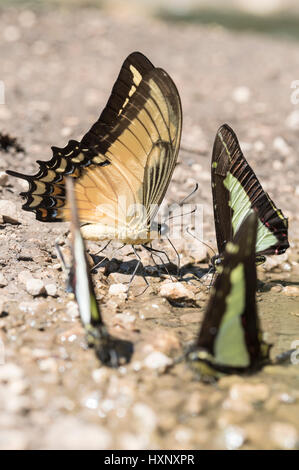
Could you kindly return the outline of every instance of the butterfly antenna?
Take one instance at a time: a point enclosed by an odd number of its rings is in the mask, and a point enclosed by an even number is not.
[[[185,146],[180,146],[180,150],[185,152],[188,153],[199,155],[205,155],[206,153],[205,151],[201,151],[193,148],[183,147]]]
[[[199,187],[199,185],[197,182],[195,185],[195,188],[179,203],[179,206],[182,206],[186,201],[187,200],[196,193]]]
[[[170,216],[166,219],[165,219],[163,223],[165,223],[165,222],[173,219],[179,217],[183,217],[187,215],[189,215],[196,212],[197,209],[196,208],[194,209],[189,212],[187,212],[185,213],[172,216]]]
[[[199,186],[197,182],[195,185],[195,187],[182,201],[178,203],[179,208],[180,207],[192,196],[197,192]],[[170,220],[175,217],[170,217],[173,212],[174,211],[170,210],[169,215],[166,219],[164,219],[163,223],[164,223],[168,220]],[[190,212],[191,213],[195,212],[196,210],[195,208],[194,210]],[[190,213],[186,213],[188,214],[184,214],[182,215],[187,215]],[[181,215],[181,214],[179,215],[180,217]],[[179,216],[174,216],[177,217]]]

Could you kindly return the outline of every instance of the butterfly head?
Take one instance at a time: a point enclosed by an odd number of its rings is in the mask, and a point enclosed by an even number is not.
[[[151,232],[157,232],[159,238],[164,236],[165,235],[169,232],[169,226],[165,223],[160,223],[152,222],[151,227]]]
[[[217,273],[217,271],[221,271],[221,269],[223,262],[224,257],[218,254],[219,255],[214,255],[211,259],[211,266]]]

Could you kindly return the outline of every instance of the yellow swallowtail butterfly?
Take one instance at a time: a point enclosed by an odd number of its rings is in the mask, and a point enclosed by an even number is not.
[[[71,139],[65,148],[52,147],[53,157],[48,161],[38,161],[40,168],[36,175],[30,176],[7,170],[8,174],[27,180],[29,184],[29,190],[20,194],[27,199],[22,209],[35,212],[37,220],[48,222],[70,220],[70,208],[66,196],[65,184],[68,174],[76,180],[74,189],[80,220],[84,225],[81,229],[84,238],[92,240],[114,240],[132,244],[144,244],[157,237],[159,231],[153,220],[169,184],[177,159],[180,142],[182,123],[182,114],[179,94],[172,80],[164,70],[157,68],[141,53],[135,52],[128,56],[123,64],[106,106],[97,121],[79,142]]]

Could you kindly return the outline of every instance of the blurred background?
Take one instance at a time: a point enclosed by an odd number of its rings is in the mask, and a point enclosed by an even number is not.
[[[101,366],[93,351],[84,349],[84,332],[65,292],[65,282],[53,246],[57,242],[67,251],[67,224],[41,224],[32,214],[21,210],[22,201],[19,192],[26,190],[27,183],[10,178],[4,173],[7,168],[26,174],[34,174],[38,168],[35,160],[50,160],[52,146],[64,147],[70,139],[79,140],[97,119],[106,102],[124,59],[134,50],[142,51],[157,67],[165,68],[174,81],[181,96],[183,112],[182,149],[164,202],[179,202],[198,185],[198,190],[190,202],[201,204],[204,216],[203,238],[211,247],[216,247],[210,176],[211,155],[216,129],[226,121],[237,133],[244,153],[266,190],[288,218],[291,248],[278,260],[276,256],[259,269],[259,278],[266,283],[265,292],[259,293],[259,306],[267,342],[273,343],[273,356],[291,348],[292,341],[298,339],[299,219],[298,207],[299,187],[299,102],[298,98],[299,72],[299,3],[294,0],[230,0],[224,1],[158,0],[54,0],[42,1],[0,0],[0,136],[6,145],[0,144],[0,202],[6,201],[18,225],[0,224],[0,267],[3,275],[0,281],[0,340],[5,344],[6,366],[0,367],[0,449],[79,449],[204,449],[211,448],[284,449],[299,448],[299,399],[298,370],[282,368],[245,379],[243,383],[235,376],[213,388],[196,383],[185,365],[159,376],[156,369],[170,357],[181,354],[183,345],[195,339],[209,293],[198,284],[186,283],[191,301],[196,296],[197,305],[177,307],[159,293],[160,278],[150,278],[155,290],[128,300],[110,294],[110,285],[128,280],[129,273],[118,272],[118,267],[132,260],[131,247],[117,254],[117,263],[107,272],[98,271],[94,278],[103,315],[112,334],[133,342],[135,350],[132,362],[116,371]],[[187,236],[175,242],[182,265],[207,264],[209,249]],[[33,297],[25,288],[28,275],[55,287],[53,295]],[[135,276],[133,295],[144,289],[143,276]],[[167,245],[163,246],[173,261],[176,256]],[[90,253],[96,253],[100,246],[90,243]],[[152,261],[140,252],[144,263],[149,265]]]
[[[299,37],[299,3],[295,0],[228,0],[224,2],[220,0],[124,0],[0,0],[0,5],[19,5],[38,8],[54,6],[60,8],[87,7],[98,7],[119,15],[147,15],[158,16],[170,21],[185,21],[203,24],[219,24],[231,29],[242,30],[253,30],[265,33],[276,34]]]

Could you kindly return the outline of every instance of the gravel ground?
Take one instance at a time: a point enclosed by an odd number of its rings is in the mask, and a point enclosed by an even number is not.
[[[245,154],[267,190],[289,218],[291,247],[285,255],[268,260],[259,270],[261,285],[258,302],[263,327],[269,341],[274,343],[273,355],[290,348],[292,342],[299,339],[299,248],[298,181],[299,105],[291,104],[291,81],[298,79],[299,59],[297,43],[272,40],[263,36],[231,33],[221,28],[166,24],[157,20],[112,16],[98,10],[48,11],[0,10],[1,79],[5,86],[5,104],[0,104],[0,132],[16,138],[21,149],[1,150],[0,173],[0,345],[4,345],[5,363],[0,366],[0,449],[7,449],[117,449],[236,449],[291,449],[299,447],[299,388],[298,365],[268,367],[251,378],[225,377],[215,386],[198,383],[184,363],[162,374],[172,356],[180,354],[183,344],[194,339],[204,312],[208,290],[196,281],[172,284],[167,274],[160,278],[146,270],[151,287],[141,296],[136,296],[145,288],[142,276],[136,276],[127,301],[122,286],[129,278],[135,263],[131,248],[124,249],[95,274],[96,292],[106,321],[113,335],[134,342],[134,353],[131,363],[116,370],[103,367],[86,345],[76,306],[65,293],[64,278],[54,249],[55,241],[60,244],[65,256],[69,256],[67,224],[44,224],[35,220],[33,215],[22,211],[20,193],[26,186],[2,173],[8,168],[27,173],[36,172],[36,159],[47,160],[51,157],[50,145],[64,146],[70,138],[79,139],[97,118],[107,99],[122,62],[132,50],[139,50],[171,74],[181,94],[184,116],[182,151],[166,198],[168,202],[178,201],[193,189],[196,181],[200,188],[190,201],[203,205],[205,241],[215,247],[210,185],[210,158],[214,135],[219,125],[227,121],[238,133]],[[188,278],[194,269],[206,269],[208,250],[191,237],[175,242]],[[166,243],[161,245],[175,262],[173,251]],[[152,264],[150,257],[140,251],[144,265]],[[99,245],[88,243],[90,254],[99,251]]]

